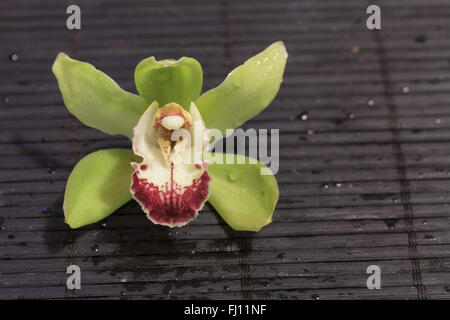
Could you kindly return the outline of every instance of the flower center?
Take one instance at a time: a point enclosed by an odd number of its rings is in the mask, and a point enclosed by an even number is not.
[[[133,196],[139,203],[149,219],[155,223],[166,225],[171,227],[184,225],[196,217],[209,195],[209,185],[210,177],[206,170],[207,164],[202,162],[202,154],[208,144],[208,133],[197,107],[192,102],[189,113],[176,103],[170,103],[160,108],[155,101],[141,117],[137,125],[134,129],[133,144],[133,151],[144,159],[141,164],[132,163],[134,170],[130,190]],[[200,146],[197,151],[195,144],[196,139],[200,141]]]

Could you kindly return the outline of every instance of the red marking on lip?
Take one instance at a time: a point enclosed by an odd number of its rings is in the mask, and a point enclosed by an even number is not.
[[[147,165],[141,165],[140,168],[141,170],[145,171],[147,169]]]
[[[131,190],[134,198],[138,201],[146,213],[148,218],[156,223],[171,226],[180,226],[185,224],[196,217],[199,209],[201,209],[209,194],[209,186],[210,176],[206,170],[198,179],[195,179],[191,185],[183,187],[173,180],[173,166],[171,173],[171,180],[167,182],[164,186],[157,186],[145,179],[140,179],[137,172],[133,172],[132,179]]]

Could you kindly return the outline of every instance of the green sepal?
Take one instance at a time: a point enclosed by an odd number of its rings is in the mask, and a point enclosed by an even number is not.
[[[220,129],[225,136],[225,129],[233,129],[238,127],[264,110],[272,101],[276,95],[282,82],[287,58],[287,53],[283,42],[276,42],[260,53],[247,60],[243,65],[239,66],[229,73],[225,80],[218,86],[202,94],[199,99],[195,102],[208,128]]]
[[[273,213],[279,197],[279,191],[276,179],[267,166],[256,160],[245,156],[233,154],[205,153],[205,160],[210,160],[215,157],[220,160],[223,164],[215,163],[210,164],[207,170],[211,177],[210,188],[211,193],[208,200],[224,220],[229,225],[235,230],[240,231],[258,231],[263,227],[271,223]],[[233,164],[226,164],[226,157],[232,160]]]
[[[113,79],[90,64],[72,59],[64,53],[59,53],[52,67],[52,70],[57,79],[60,90],[65,104],[70,113],[71,113],[86,125],[97,129],[109,134],[121,134],[131,138],[133,134],[133,128],[137,123],[141,115],[148,106],[144,99],[137,95],[128,92],[122,89]]]
[[[65,191],[63,208],[65,216],[65,221],[72,228],[77,228],[97,222],[107,217],[132,198],[130,191],[132,169],[130,162],[138,162],[142,161],[140,157],[136,156],[131,150],[125,149],[104,149],[89,154],[79,161],[72,171],[68,179]]]
[[[201,65],[197,60],[187,57],[183,57],[178,60],[168,60],[157,61],[154,57],[150,57],[141,61],[137,66],[135,72],[135,81],[137,89],[140,95],[150,104],[154,101],[158,102],[161,107],[171,102],[176,102],[186,109],[188,109],[191,102],[196,100],[199,96],[201,92],[203,80],[203,73]]]

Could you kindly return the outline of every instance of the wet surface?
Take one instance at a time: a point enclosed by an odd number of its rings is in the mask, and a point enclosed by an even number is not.
[[[67,3],[4,1],[0,17],[0,146],[0,299],[32,298],[191,299],[345,299],[352,298],[412,299],[449,298],[450,268],[450,154],[449,55],[446,44],[450,7],[444,0],[426,4],[420,1],[379,1],[383,15],[381,33],[365,29],[365,3],[360,1],[329,2],[283,0],[277,1],[197,0],[189,5],[184,1],[133,1],[133,6],[114,0],[105,5],[102,1],[78,1],[82,14],[82,31],[70,31],[64,28]],[[57,53],[63,51],[77,59],[90,62],[113,78],[126,90],[134,92],[133,70],[141,59],[154,55],[158,59],[192,56],[201,61],[205,78],[204,91],[219,84],[230,70],[278,39],[285,42],[289,55],[284,84],[270,107],[242,128],[280,129],[280,170],[277,175],[280,189],[280,198],[271,224],[257,234],[232,231],[208,203],[195,221],[185,227],[172,229],[151,224],[135,202],[128,203],[104,221],[78,230],[70,230],[64,223],[62,207],[65,183],[72,168],[83,156],[96,150],[115,147],[130,148],[130,142],[121,136],[108,136],[85,126],[69,114],[63,104],[51,68]],[[82,273],[82,290],[65,290],[66,269],[71,263],[80,266]],[[366,268],[371,265],[379,265],[382,273],[382,290],[368,290]],[[232,172],[229,179],[240,179],[240,172]]]

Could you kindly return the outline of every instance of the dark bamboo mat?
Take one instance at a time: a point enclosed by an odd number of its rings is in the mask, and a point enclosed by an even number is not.
[[[46,0],[4,0],[0,4],[0,299],[35,298],[192,299],[343,299],[354,298],[441,299],[450,298],[450,56],[450,2],[442,0],[425,1],[411,0],[379,1],[382,11],[382,32],[368,31],[365,26],[367,4],[361,1],[269,0],[122,1],[78,0],[82,13],[82,31],[72,32],[64,28],[68,3]],[[209,206],[187,227],[174,230],[149,224],[136,203],[131,202],[103,222],[78,230],[70,230],[63,222],[62,203],[66,179],[75,163],[85,155],[101,148],[130,146],[129,140],[116,136],[111,137],[85,126],[66,112],[50,67],[59,50],[75,58],[92,63],[118,81],[123,88],[134,92],[133,69],[140,59],[153,55],[159,59],[193,56],[203,64],[206,89],[216,86],[233,67],[277,40],[285,40],[289,55],[284,85],[273,104],[259,116],[246,124],[245,128],[280,128],[280,198],[272,224],[256,234],[233,232]],[[70,291],[65,288],[66,266],[78,264],[82,271],[82,290]],[[370,264],[381,267],[381,290],[368,290],[366,269]]]

